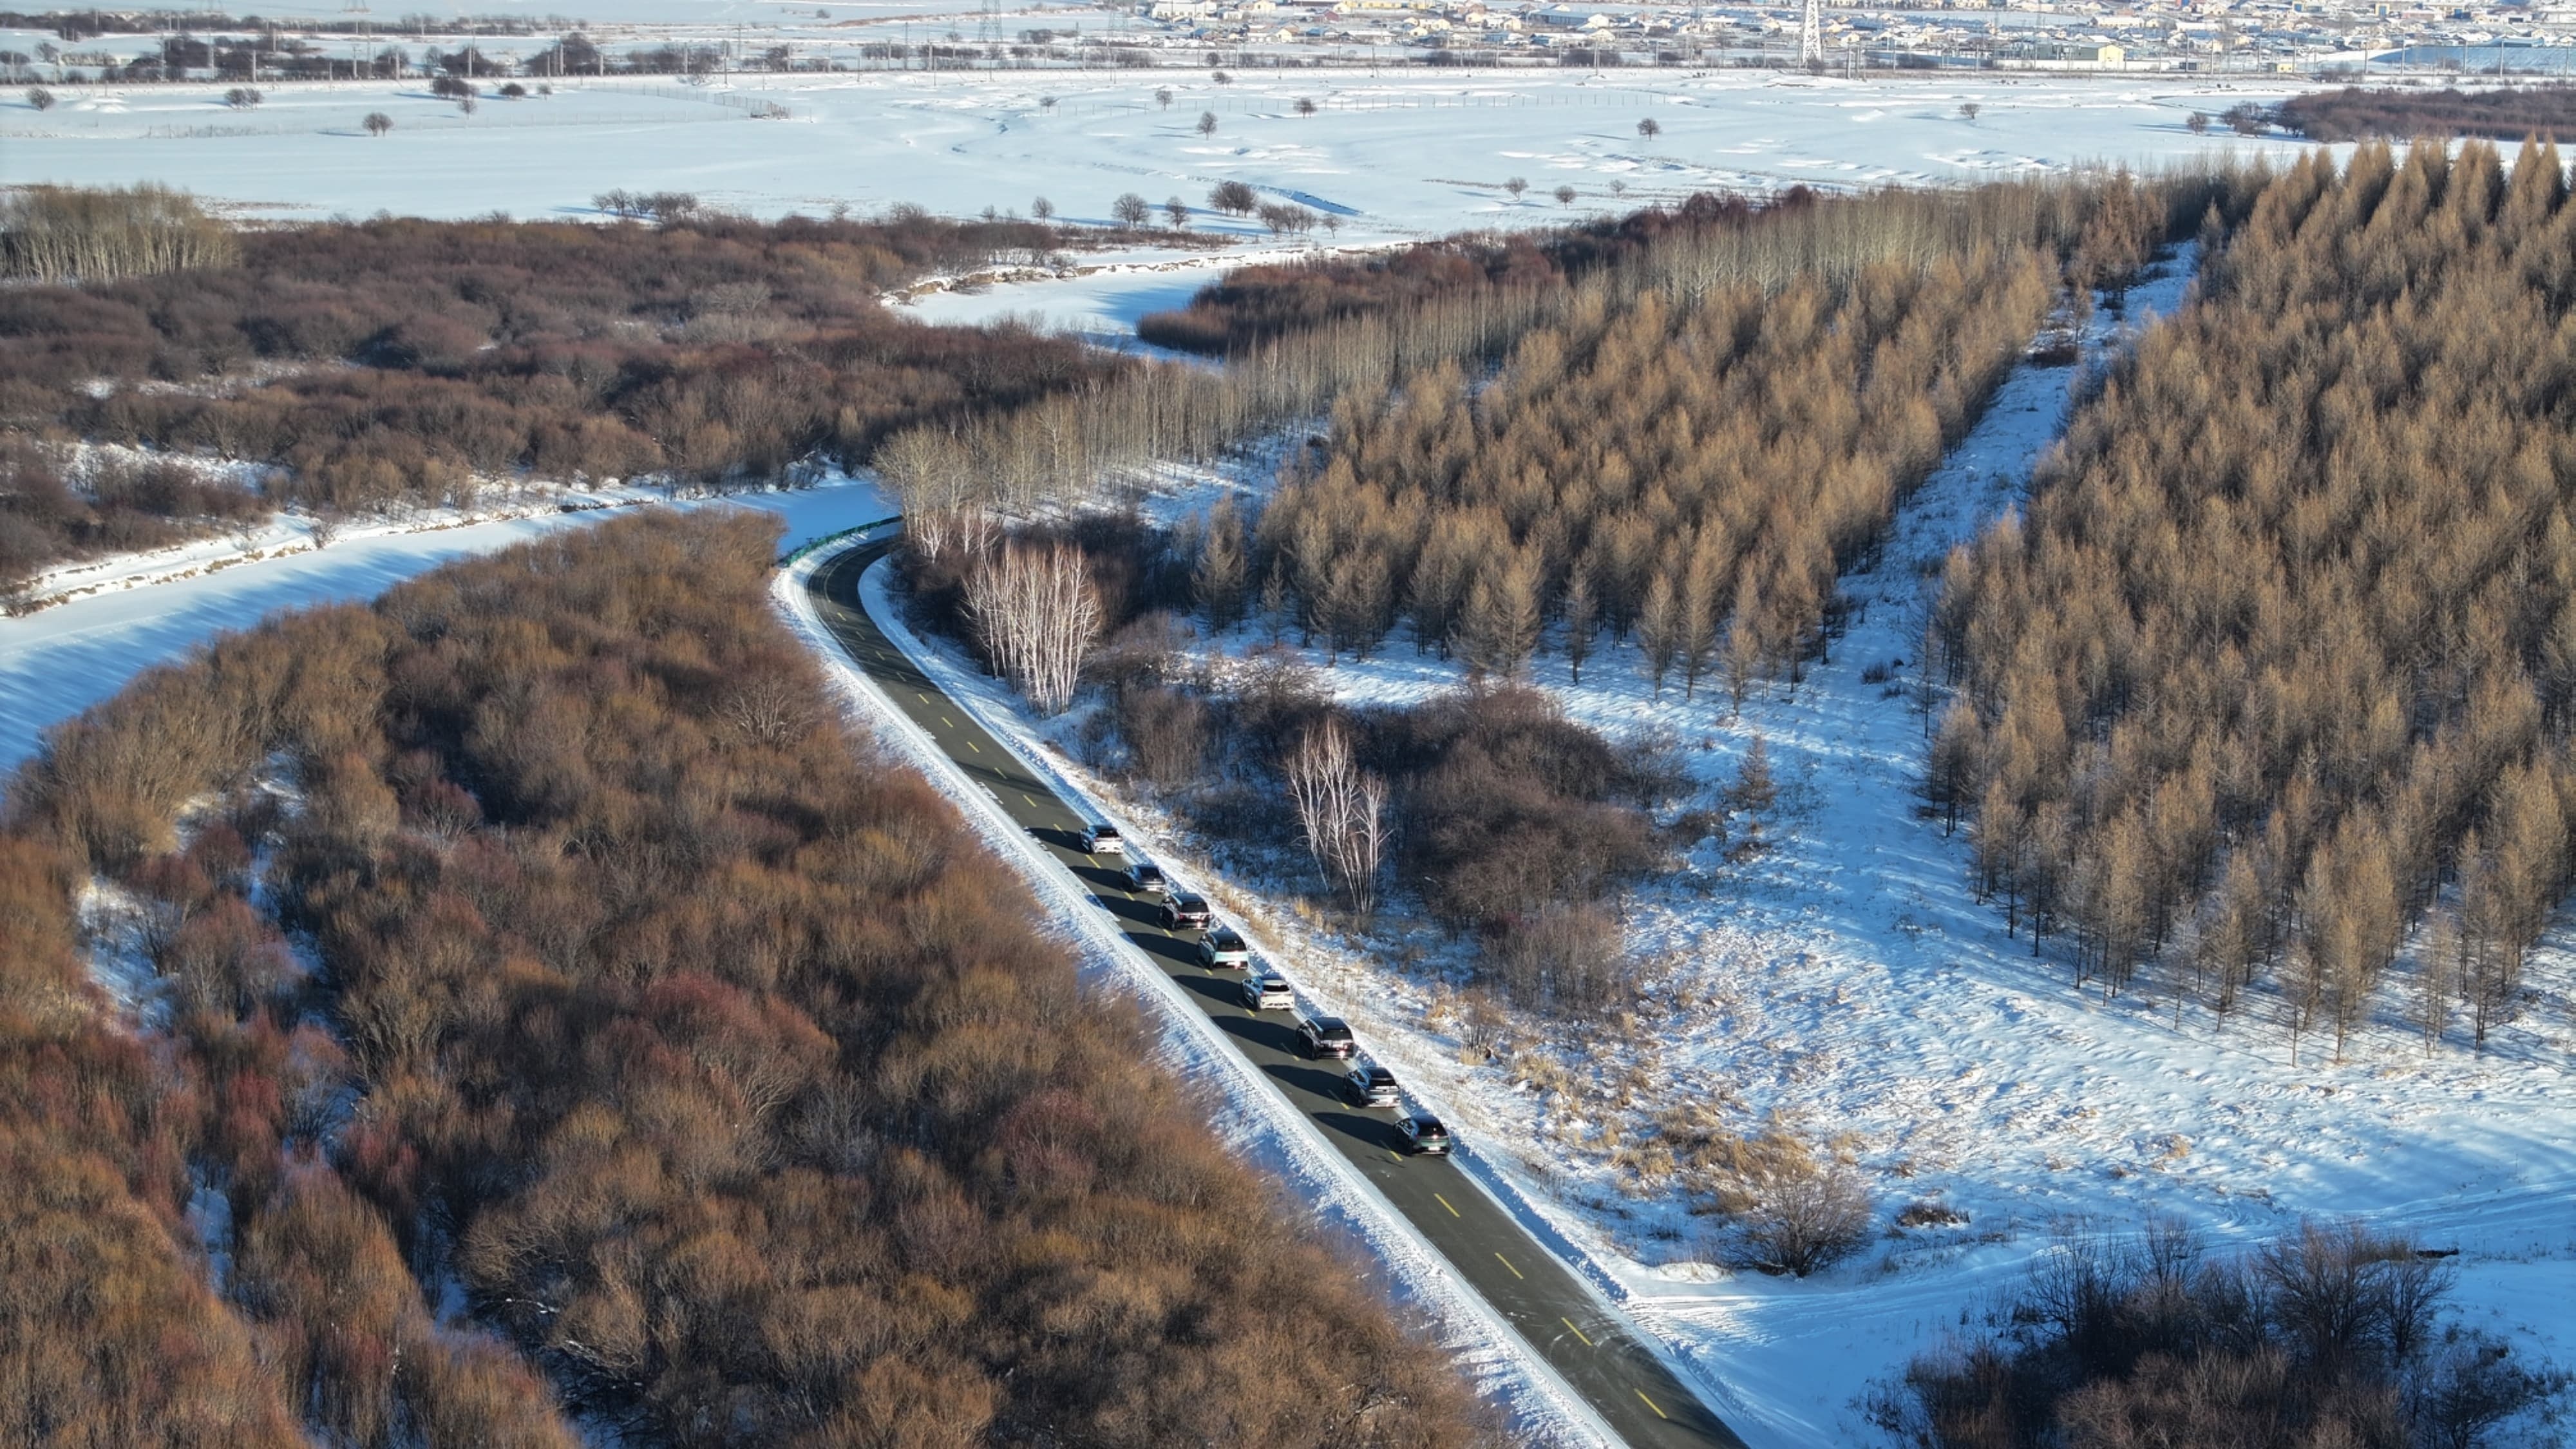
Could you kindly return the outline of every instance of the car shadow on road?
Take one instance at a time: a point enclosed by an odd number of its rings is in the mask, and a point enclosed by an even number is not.
[[[1162,932],[1159,905],[1149,901],[1139,901],[1113,894],[1105,894],[1100,897],[1102,904],[1120,919],[1122,929],[1139,936],[1151,935],[1158,939],[1162,938]]]
[[[1185,988],[1206,1003],[1219,1003],[1241,1009],[1244,1004],[1241,997],[1243,974],[1237,973],[1221,976],[1190,976],[1178,978]]]
[[[1149,954],[1158,958],[1167,968],[1175,966],[1196,968],[1199,964],[1197,941],[1190,939],[1177,938],[1157,933],[1135,933],[1130,938]],[[1236,982],[1229,981],[1221,983],[1232,990],[1240,990]]]
[[[1337,1110],[1315,1113],[1314,1120],[1328,1130],[1355,1139],[1369,1147],[1395,1152],[1402,1156],[1402,1144],[1392,1121],[1362,1115],[1355,1111]]]
[[[1284,1055],[1295,1055],[1297,1042],[1294,1032],[1283,1023],[1255,1016],[1225,1016],[1217,1019],[1221,1028],[1240,1039]]]
[[[1269,1074],[1282,1082],[1318,1096],[1338,1101],[1344,1099],[1339,1074],[1320,1067],[1289,1064],[1274,1064],[1264,1067]]]

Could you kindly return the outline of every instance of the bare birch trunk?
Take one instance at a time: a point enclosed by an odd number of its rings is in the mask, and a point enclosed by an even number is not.
[[[1386,808],[1388,788],[1384,779],[1357,766],[1348,732],[1335,720],[1306,732],[1288,766],[1288,784],[1305,843],[1327,883],[1344,891],[1355,913],[1371,912],[1389,833]]]
[[[1071,702],[1085,656],[1101,625],[1101,612],[1080,549],[1058,543],[1044,548],[1009,546],[971,572],[966,587],[966,613],[996,674],[1013,684],[1042,715],[1059,712]]]

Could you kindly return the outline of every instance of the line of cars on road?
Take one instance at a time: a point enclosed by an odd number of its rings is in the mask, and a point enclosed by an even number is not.
[[[1240,1002],[1251,1013],[1297,1010],[1293,988],[1286,978],[1267,968],[1255,968],[1245,939],[1231,927],[1215,921],[1209,904],[1199,893],[1177,888],[1155,863],[1128,852],[1115,826],[1091,821],[1079,834],[1085,854],[1119,858],[1118,881],[1127,891],[1156,904],[1163,929],[1176,933],[1185,929],[1200,932],[1194,943],[1196,962],[1205,970],[1243,970]],[[1452,1146],[1449,1131],[1430,1112],[1404,1111],[1400,1088],[1391,1070],[1358,1055],[1355,1035],[1341,1018],[1319,1014],[1300,1017],[1296,1036],[1307,1058],[1348,1064],[1338,1084],[1342,1099],[1361,1109],[1392,1108],[1402,1113],[1394,1127],[1399,1141],[1410,1153],[1445,1156]]]

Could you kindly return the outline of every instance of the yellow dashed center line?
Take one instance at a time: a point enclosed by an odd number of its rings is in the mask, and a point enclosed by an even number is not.
[[[1526,1277],[1497,1250],[1494,1255],[1506,1268],[1513,1272],[1516,1278],[1524,1278]]]
[[[968,742],[972,751],[976,753],[980,754],[980,747],[977,743],[970,739]]]
[[[952,729],[956,728],[952,719],[943,714],[942,719],[944,724],[948,727]]]
[[[1561,1322],[1587,1347],[1596,1346],[1569,1318],[1561,1317]]]
[[[1023,795],[1024,800],[1032,809],[1039,808],[1036,801],[1025,793]]]
[[[1453,1205],[1449,1204],[1443,1195],[1435,1192],[1434,1196],[1437,1201],[1455,1217],[1462,1217]]]
[[[1641,1389],[1635,1391],[1640,1399],[1661,1419],[1668,1420],[1669,1417],[1652,1398],[1648,1396]]]
[[[926,706],[929,702],[925,694],[921,694],[917,692],[917,699]]]

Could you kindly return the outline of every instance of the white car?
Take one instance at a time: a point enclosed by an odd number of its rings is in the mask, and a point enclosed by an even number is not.
[[[1094,822],[1086,825],[1082,832],[1081,843],[1084,853],[1095,855],[1124,855],[1123,839],[1115,826]]]
[[[1293,1009],[1295,1003],[1291,986],[1287,979],[1271,974],[1264,973],[1248,976],[1241,989],[1241,997],[1246,1008],[1253,1011]]]

